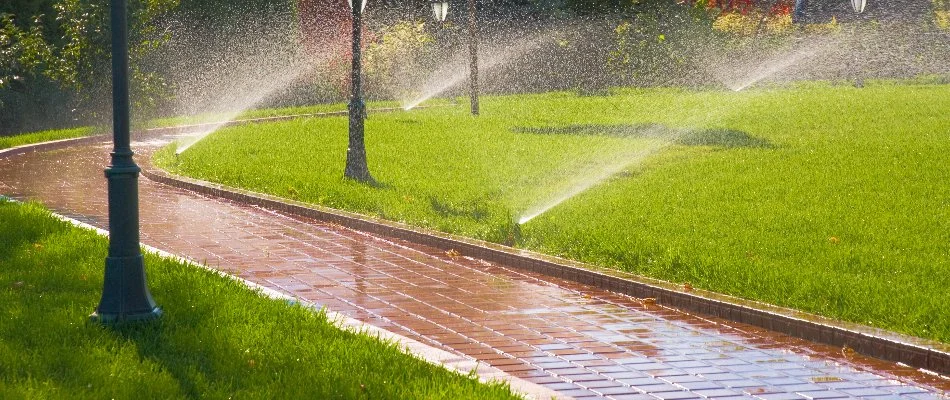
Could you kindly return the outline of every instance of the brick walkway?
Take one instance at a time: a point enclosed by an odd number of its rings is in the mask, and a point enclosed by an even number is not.
[[[438,250],[377,237],[336,226],[204,197],[144,180],[140,179],[142,242],[194,260],[438,348],[472,357],[516,376],[577,398],[648,399],[746,398],[772,399],[883,398],[937,399],[950,388],[949,381],[907,367],[844,353],[837,349],[722,320],[706,319],[602,290],[464,257],[452,257]],[[107,224],[103,170],[111,147],[104,143],[0,158],[0,194],[20,199],[38,199],[56,212],[104,228]],[[134,143],[132,148],[146,152],[162,144],[160,140]]]

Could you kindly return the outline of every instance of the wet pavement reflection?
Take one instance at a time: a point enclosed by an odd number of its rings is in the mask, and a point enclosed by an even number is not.
[[[950,388],[950,381],[893,363],[848,354],[839,349],[728,321],[700,317],[588,286],[465,257],[454,257],[436,249],[379,237],[333,225],[212,198],[169,187],[140,178],[141,239],[146,244],[174,253],[441,349],[475,358],[510,374],[577,398],[650,399],[747,398],[773,399],[884,398],[935,399]],[[111,145],[102,143],[0,158],[0,193],[15,199],[37,199],[56,212],[102,228],[107,228],[106,181],[103,175]],[[133,142],[139,164],[147,162],[147,154],[160,146],[163,140]]]

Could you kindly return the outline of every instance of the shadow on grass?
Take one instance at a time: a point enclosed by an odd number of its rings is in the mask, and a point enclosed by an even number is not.
[[[389,190],[395,188],[392,184],[385,182],[380,181],[375,179],[374,177],[370,177],[369,180],[360,180],[343,176],[343,181],[348,182],[354,185],[363,187],[367,187],[372,189],[383,190]]]
[[[253,340],[242,339],[242,329],[233,328],[242,324],[235,317],[241,315],[251,320],[255,319],[250,314],[269,311],[276,314],[278,310],[259,310],[251,296],[242,296],[244,288],[234,285],[227,288],[219,287],[211,290],[217,291],[220,304],[208,299],[208,288],[220,283],[204,282],[207,286],[193,285],[188,282],[179,282],[179,286],[170,293],[163,285],[155,285],[158,300],[165,314],[157,320],[146,322],[128,322],[101,326],[113,335],[117,341],[136,348],[139,358],[157,366],[177,385],[183,395],[194,398],[256,391],[255,385],[261,384],[259,364],[274,364],[264,362],[255,354],[246,353],[246,349],[261,346]],[[233,305],[235,301],[250,305],[246,310],[229,309],[226,305]],[[203,294],[189,297],[185,290]],[[280,368],[266,368],[277,374]]]
[[[713,146],[729,148],[774,148],[773,144],[765,139],[759,138],[742,131],[727,129],[693,129],[673,128],[659,124],[618,124],[614,125],[598,124],[577,124],[573,125],[550,127],[515,127],[511,130],[516,133],[548,135],[605,136],[627,138],[660,139],[668,139],[678,144],[690,146]]]

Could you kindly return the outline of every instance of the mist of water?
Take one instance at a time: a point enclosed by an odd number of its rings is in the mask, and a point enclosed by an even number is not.
[[[596,167],[580,171],[551,197],[530,207],[517,218],[517,224],[524,224],[566,201],[584,192],[629,167],[638,164],[651,155],[673,143],[668,140],[653,142],[645,147],[638,146],[613,154],[607,159],[601,159]]]
[[[432,74],[430,79],[423,85],[419,95],[413,98],[403,101],[403,110],[409,110],[430,99],[468,80],[469,72],[470,53],[462,50]],[[483,51],[479,51],[478,58],[479,73],[485,72],[512,62],[531,50],[538,48],[542,34],[528,38],[524,38],[514,43],[508,43],[493,46]]]
[[[773,77],[794,67],[805,70],[809,69],[809,63],[816,62],[830,50],[835,47],[838,40],[804,40],[788,48],[783,48],[778,51],[773,51],[768,54],[761,54],[757,51],[751,54],[755,61],[745,61],[724,69],[731,70],[731,76],[721,76],[720,80],[731,90],[739,92],[762,81]]]
[[[786,54],[757,66],[749,73],[745,74],[746,76],[737,82],[727,83],[728,88],[737,92],[745,89],[798,63],[816,56],[819,52],[809,49],[792,52],[791,54]]]
[[[309,58],[284,65],[270,66],[264,71],[258,72],[252,79],[239,82],[234,86],[223,90],[220,94],[220,103],[216,106],[223,111],[216,115],[216,121],[209,124],[196,133],[179,140],[176,154],[181,154],[192,146],[216,131],[246,111],[254,107],[269,96],[293,83],[298,79],[312,70],[314,65]]]
[[[518,224],[524,224],[567,201],[602,183],[625,169],[638,164],[660,151],[676,143],[689,130],[684,128],[703,128],[712,125],[742,107],[740,102],[734,103],[722,103],[709,105],[693,110],[682,123],[682,129],[672,129],[658,125],[650,127],[639,136],[647,139],[628,139],[628,144],[618,146],[615,142],[600,150],[606,155],[595,161],[593,165],[568,172],[571,177],[560,184],[553,194],[540,196],[540,200],[526,208],[516,219]],[[754,101],[760,94],[743,95],[743,101]]]
[[[302,82],[319,80],[317,68],[330,54],[326,51],[314,51],[303,46],[299,30],[294,23],[297,17],[292,13],[273,12],[255,16],[252,20],[218,21],[220,25],[210,28],[183,15],[181,21],[172,23],[174,35],[166,49],[153,62],[164,70],[170,84],[172,100],[168,114],[186,117],[185,125],[200,125],[200,130],[179,139],[177,153],[181,153],[248,110],[263,105],[275,97],[286,96],[291,89]]]

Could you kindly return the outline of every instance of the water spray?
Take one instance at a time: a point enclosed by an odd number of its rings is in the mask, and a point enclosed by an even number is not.
[[[589,189],[623,170],[631,165],[640,163],[649,156],[672,144],[676,139],[671,139],[655,143],[644,149],[639,149],[632,153],[625,153],[608,162],[603,166],[589,174],[583,174],[569,182],[550,199],[526,210],[517,220],[516,225],[522,225],[553,208]],[[651,129],[662,129],[657,127]]]
[[[468,79],[469,74],[465,67],[469,63],[468,54],[459,53],[448,63],[442,66],[433,76],[442,77],[444,79],[431,81],[421,89],[422,94],[403,103],[403,110],[407,111],[413,109],[423,102],[444,92]],[[483,72],[509,63],[539,46],[545,34],[540,34],[514,44],[510,43],[483,51],[478,56],[481,61],[478,68]]]

